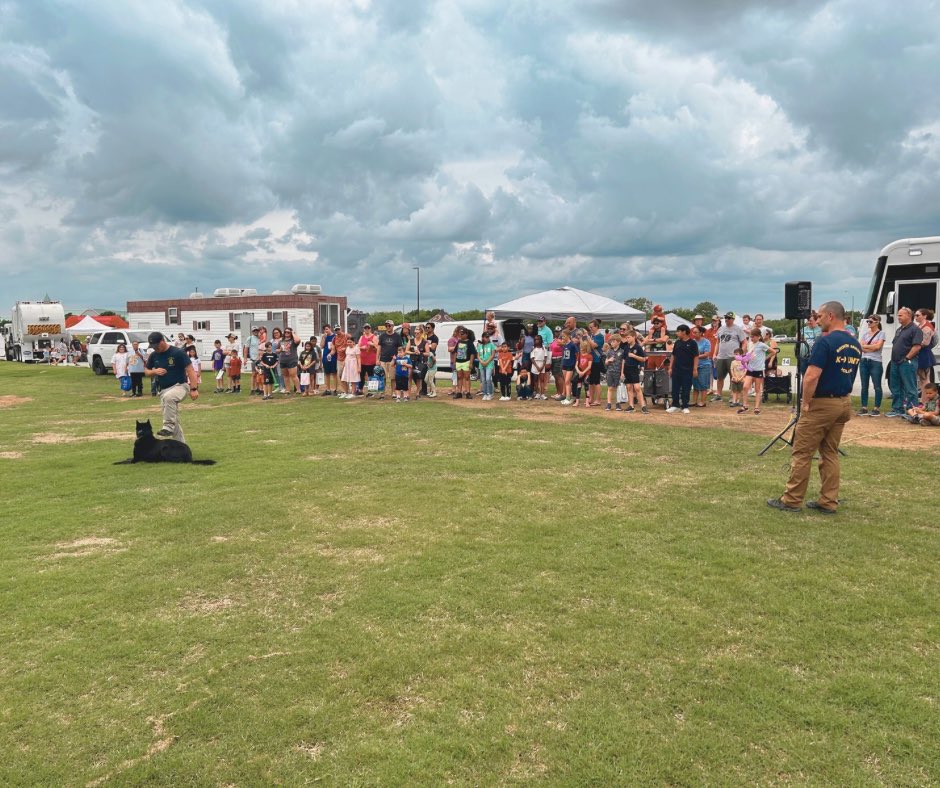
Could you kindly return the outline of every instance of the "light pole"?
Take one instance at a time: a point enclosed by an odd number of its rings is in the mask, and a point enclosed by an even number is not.
[[[420,267],[416,266],[412,269],[416,271],[416,293],[417,311],[419,314],[416,319],[420,320]]]

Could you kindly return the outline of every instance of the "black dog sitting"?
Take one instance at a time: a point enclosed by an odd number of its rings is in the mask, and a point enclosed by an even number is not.
[[[146,422],[136,422],[136,432],[137,438],[134,444],[133,458],[117,462],[113,464],[131,464],[140,462],[157,463],[161,462],[188,463],[202,465],[215,465],[215,460],[193,460],[191,449],[187,444],[177,440],[169,439],[157,439],[154,435],[151,423],[148,419]]]

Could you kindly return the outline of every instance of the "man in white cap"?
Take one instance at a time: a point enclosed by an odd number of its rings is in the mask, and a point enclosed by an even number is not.
[[[179,404],[188,394],[193,402],[198,398],[198,380],[190,358],[182,349],[170,346],[160,332],[152,332],[148,338],[148,343],[152,351],[146,362],[145,376],[155,378],[163,412],[163,427],[155,434],[159,438],[171,438],[185,442],[178,415]]]

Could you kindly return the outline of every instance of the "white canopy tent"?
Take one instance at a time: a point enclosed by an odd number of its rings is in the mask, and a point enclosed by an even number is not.
[[[76,324],[66,329],[67,333],[80,336],[89,335],[99,332],[111,330],[111,327],[96,320],[92,317],[86,315]]]
[[[645,319],[645,314],[622,303],[606,297],[568,286],[558,288],[528,295],[490,308],[498,319],[514,318],[537,319],[542,316],[551,321],[562,321],[571,315],[580,321],[595,319],[602,321],[639,321]]]
[[[691,326],[693,321],[684,319],[674,313],[665,313],[666,324],[667,332],[675,332],[679,325],[686,325]],[[651,327],[651,319],[648,321],[644,321],[637,329],[641,331],[648,331]]]

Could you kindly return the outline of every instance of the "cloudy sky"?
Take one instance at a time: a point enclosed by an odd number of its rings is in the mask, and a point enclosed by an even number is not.
[[[73,0],[0,0],[0,305],[50,294],[73,308],[124,308],[128,299],[177,296],[231,286],[269,291],[312,282],[362,308],[414,306],[416,266],[420,266],[423,306],[484,307],[536,290],[570,284],[621,299],[644,295],[672,307],[710,299],[723,308],[781,313],[784,280],[811,278],[816,296],[865,299],[876,252],[895,238],[940,234],[940,108],[935,98],[940,62],[940,7],[932,0],[746,2],[742,0]]]

